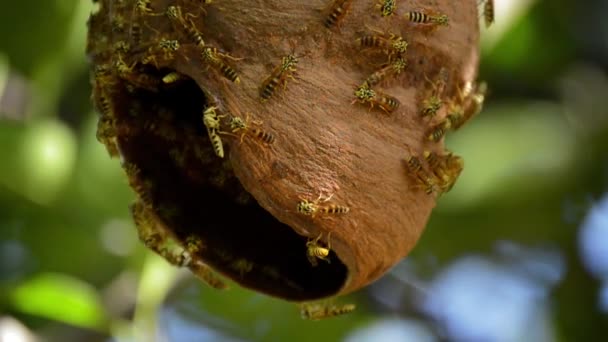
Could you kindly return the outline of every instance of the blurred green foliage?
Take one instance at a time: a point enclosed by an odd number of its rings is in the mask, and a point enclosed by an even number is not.
[[[301,321],[295,306],[233,286],[230,291],[217,293],[170,267],[139,244],[126,209],[133,197],[116,159],[111,161],[95,137],[95,115],[88,101],[90,90],[84,46],[86,34],[85,20],[93,7],[89,1],[70,0],[52,1],[30,0],[3,3],[0,17],[0,217],[0,312],[15,317],[37,334],[47,338],[82,340],[111,335],[119,339],[151,340],[159,332],[169,339],[187,336],[201,340],[259,340],[278,341],[341,340],[356,329],[384,317],[414,318],[432,324],[416,310],[394,310],[378,302],[371,291],[364,290],[350,298],[362,308],[351,316],[320,322]],[[608,8],[606,1],[571,2],[563,1],[513,1],[524,9],[497,12],[497,25],[485,33],[480,75],[492,88],[483,114],[447,140],[448,147],[465,158],[465,171],[452,192],[441,199],[420,242],[408,260],[419,264],[419,276],[429,278],[458,258],[472,253],[492,256],[496,241],[513,241],[525,246],[556,246],[565,258],[566,273],[550,296],[554,334],[559,341],[592,340],[608,327],[608,318],[598,308],[599,281],[584,269],[577,240],[579,225],[592,204],[604,194],[608,186],[608,81],[606,77],[608,47],[600,34],[588,36],[588,32],[608,33],[605,21],[571,14]],[[10,90],[25,82],[24,106],[1,106],[20,97]],[[424,265],[429,254],[434,262]],[[197,324],[210,330],[195,330]]]

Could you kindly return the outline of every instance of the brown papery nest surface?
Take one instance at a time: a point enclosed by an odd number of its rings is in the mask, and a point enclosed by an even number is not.
[[[446,116],[458,101],[476,78],[478,62],[478,13],[476,0],[399,1],[393,14],[385,16],[375,1],[219,0],[213,2],[178,0],[100,0],[98,10],[90,16],[87,52],[92,62],[93,99],[100,113],[98,137],[112,155],[118,157],[139,200],[131,206],[142,242],[174,264],[186,267],[218,289],[224,284],[211,273],[212,269],[248,288],[291,301],[307,301],[351,292],[376,280],[411,251],[418,240],[440,193],[450,188],[441,185],[442,175],[425,160],[425,150],[460,165],[458,172],[446,173],[452,186],[463,162],[443,149],[442,134],[430,137],[438,126],[447,131]],[[427,99],[435,93],[444,101],[434,115],[421,115]],[[390,46],[363,46],[398,41],[400,36],[408,43],[406,52],[397,52]],[[436,19],[426,24],[408,20],[408,12],[424,13]],[[203,122],[204,113],[215,113],[216,126]],[[214,149],[211,139],[222,140],[223,158]],[[247,122],[249,130],[237,130],[235,116]],[[408,64],[399,72],[388,67],[403,59]],[[422,162],[420,170],[410,170],[412,158]],[[450,18],[446,26],[436,22],[443,13]],[[281,69],[290,54],[297,61]],[[308,204],[312,211],[298,210],[298,204]],[[374,73],[385,70],[381,78],[370,78]]]

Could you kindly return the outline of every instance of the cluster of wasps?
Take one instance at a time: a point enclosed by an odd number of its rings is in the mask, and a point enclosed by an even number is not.
[[[408,43],[402,37],[391,33],[388,37],[384,32],[380,34],[367,34],[357,39],[358,45],[363,48],[370,48],[382,51],[387,56],[388,60],[381,68],[371,74],[354,91],[355,98],[352,103],[358,102],[362,104],[369,104],[371,110],[376,106],[388,114],[392,113],[399,107],[400,102],[394,97],[371,88],[392,77],[395,77],[401,74],[408,65],[404,55],[407,51]]]
[[[178,267],[187,267],[196,276],[210,286],[219,290],[223,290],[228,288],[227,284],[207,265],[199,261],[195,261],[191,256],[199,252],[206,247],[203,241],[199,238],[195,236],[191,236],[186,239],[185,246],[181,247],[158,228],[158,221],[148,204],[140,199],[130,205],[130,210],[136,226],[139,238],[145,246],[161,256],[171,264]]]
[[[445,68],[441,68],[434,80],[425,77],[430,86],[427,96],[421,101],[419,116],[424,119],[428,118],[432,120],[442,108],[446,107],[446,114],[439,122],[431,124],[424,138],[431,143],[440,142],[447,132],[457,130],[481,112],[487,91],[487,84],[483,82],[476,83],[468,82],[461,86],[457,85],[457,95],[445,99],[444,92],[449,81],[449,71]],[[412,153],[406,160],[406,167],[408,175],[412,178],[419,188],[424,190],[428,194],[449,192],[460,174],[464,166],[463,159],[450,152],[439,154],[425,149],[421,157]],[[479,4],[483,7],[481,12],[487,28],[494,22],[494,0],[480,0]],[[423,161],[426,162],[427,170],[423,166]]]
[[[400,102],[394,97],[373,88],[391,78],[397,77],[408,67],[406,58],[408,43],[404,38],[396,34],[372,30],[357,39],[357,45],[363,49],[371,49],[382,52],[387,58],[386,62],[378,69],[365,78],[361,84],[355,88],[352,104],[357,103],[369,105],[370,110],[377,107],[389,115],[399,108]],[[413,179],[417,186],[428,194],[443,193],[451,190],[464,166],[463,159],[451,152],[440,154],[426,149],[421,157],[412,154],[406,161],[407,174]],[[440,123],[432,126],[427,136],[429,142],[438,142],[448,130],[456,130],[481,111],[487,88],[485,82],[477,85],[466,84],[463,91],[459,91],[458,96],[450,101],[448,114]],[[448,80],[448,70],[442,70],[437,81],[431,82],[431,95],[421,103],[421,116],[433,118],[444,104],[442,96]],[[297,205],[297,212],[314,218],[317,213],[328,214],[344,214],[349,212],[349,207],[333,204],[326,204],[332,196],[323,199],[321,195],[315,200],[302,199]],[[407,11],[402,15],[406,21],[432,30],[449,25],[449,19],[446,14],[427,11]],[[276,86],[281,83],[285,84],[286,80],[295,70],[295,64],[286,57],[273,73],[263,84],[260,95],[266,101]],[[301,312],[303,318],[316,319],[349,313],[356,308],[350,304],[339,307],[332,305],[313,305],[303,305]],[[329,262],[331,246],[329,233],[326,244],[320,244],[321,235],[306,242],[307,257],[313,267],[318,265],[318,260]],[[323,22],[325,27],[329,29],[338,25],[347,12],[352,2],[348,0],[334,0]],[[397,5],[396,0],[379,0],[375,6],[382,18],[396,15]],[[482,0],[484,17],[487,26],[494,22],[494,13],[493,0]]]
[[[431,89],[420,105],[420,117],[433,119],[444,106],[447,108],[445,117],[437,123],[432,124],[425,135],[425,139],[430,143],[439,142],[449,130],[457,130],[481,111],[487,90],[487,85],[483,82],[478,84],[468,83],[458,87],[457,95],[449,99],[443,99],[444,91],[448,83],[449,71],[442,67],[434,81],[427,79]],[[399,101],[395,98],[371,88],[392,77],[397,77],[407,66],[406,56],[408,44],[404,38],[393,33],[386,33],[373,30],[375,33],[367,33],[357,39],[358,47],[365,49],[374,49],[381,52],[387,56],[387,60],[381,67],[366,78],[355,90],[353,103],[369,104],[370,108],[378,107],[388,114],[398,109]],[[406,173],[415,183],[419,187],[429,194],[446,192],[451,189],[463,168],[463,159],[449,152],[439,155],[431,151],[424,151],[422,156],[411,155],[406,161]],[[409,22],[433,30],[443,26],[449,26],[449,19],[446,14],[430,11],[406,11],[402,16]],[[397,15],[397,3],[392,0],[379,0],[375,7],[380,13],[381,18]],[[494,0],[482,0],[478,3],[483,6],[482,14],[488,27],[494,22]],[[423,167],[423,162],[427,164],[428,170]]]
[[[202,33],[198,30],[193,20],[205,12],[204,8],[198,6],[198,13],[195,15],[189,12],[184,15],[181,6],[169,6],[162,12],[157,12],[151,6],[151,0],[138,0],[133,2],[117,1],[107,10],[112,11],[108,16],[110,20],[110,29],[108,40],[114,42],[111,48],[115,55],[118,54],[118,60],[114,63],[120,77],[135,86],[149,90],[158,90],[159,84],[175,82],[180,78],[174,74],[170,76],[157,78],[149,75],[139,70],[141,65],[153,65],[158,68],[160,62],[166,63],[173,61],[176,53],[182,48],[182,44],[193,44],[201,50],[200,54],[201,58],[208,66],[218,70],[225,77],[235,83],[239,82],[238,74],[225,60],[232,57],[227,54],[218,52],[217,48],[205,44]],[[178,37],[159,36],[159,32],[149,25],[148,19],[163,16],[167,17]],[[121,55],[131,52],[131,57],[128,64],[123,61]],[[195,5],[207,5],[209,1],[201,2]],[[125,18],[125,13],[131,13],[130,18]],[[185,36],[187,40],[183,41],[179,35]],[[126,8],[130,4],[132,8]]]
[[[443,101],[442,94],[446,84],[447,74],[442,68],[439,78],[436,82],[431,82],[432,86],[431,95],[423,100],[420,113],[421,117],[426,117],[433,118],[444,105],[447,107],[447,116],[437,124],[433,125],[428,132],[426,137],[429,141],[436,142],[440,141],[449,130],[457,130],[479,113],[481,112],[487,91],[487,85],[484,81],[477,84],[470,83],[466,83],[462,91],[459,87],[457,96]]]
[[[422,189],[428,194],[448,192],[454,185],[464,166],[464,163],[462,158],[450,152],[443,154],[438,154],[432,151],[425,150],[422,158],[428,166],[428,171],[424,168],[420,157],[412,154],[406,161],[406,166],[408,174],[412,177],[417,184],[418,188]]]
[[[449,26],[449,18],[446,14],[433,12],[434,11],[408,11],[403,14],[404,19],[412,23],[419,24],[426,24],[432,26]],[[397,5],[397,0],[379,0],[375,6],[378,11],[379,9],[381,17],[388,17],[393,15],[396,13]],[[478,2],[483,8],[481,12],[484,18],[486,27],[489,27],[494,21],[494,0],[478,0]],[[339,3],[339,0],[334,3]]]
[[[387,56],[387,60],[382,66],[367,77],[354,91],[355,98],[351,103],[369,104],[371,110],[376,106],[388,114],[393,112],[399,108],[400,102],[394,97],[374,89],[373,87],[380,84],[388,79],[399,76],[406,68],[408,64],[406,58],[408,43],[404,38],[396,34],[372,30],[374,32],[366,33],[357,39],[357,45],[363,49],[371,49],[382,52]],[[408,22],[429,27],[434,29],[441,26],[447,26],[449,22],[447,15],[438,13],[429,13],[421,11],[408,11],[403,14],[403,18]],[[396,14],[397,8],[397,4],[395,0],[381,0],[375,6],[382,17],[390,17]]]
[[[325,198],[323,198],[321,194],[317,199],[310,201],[305,198],[301,198],[296,207],[297,213],[314,218],[318,213],[328,215],[338,215],[350,213],[350,208],[343,205],[331,204],[325,204],[333,198],[333,194]],[[306,244],[307,257],[312,266],[315,267],[318,265],[317,259],[329,262],[329,255],[331,247],[329,234],[327,238],[328,242],[326,247],[323,247],[319,242],[322,236],[322,233],[317,238],[308,240]]]
[[[371,88],[390,78],[399,76],[407,66],[406,54],[409,43],[399,35],[372,30],[374,33],[366,33],[357,39],[357,45],[364,49],[373,49],[384,52],[388,59],[382,66],[367,77],[354,91],[355,98],[351,103],[369,104],[371,110],[376,107],[389,114],[398,109],[400,103],[396,98]],[[424,11],[406,11],[402,16],[408,22],[433,30],[439,27],[449,25],[449,17],[445,14],[426,10]],[[350,1],[336,0],[333,4],[329,15],[325,21],[325,26],[329,28],[337,24],[340,19],[344,16],[350,5]],[[380,13],[381,17],[390,17],[397,14],[397,0],[379,0],[375,7]],[[488,27],[494,20],[494,11],[493,0],[481,0],[485,21]],[[436,103],[430,110],[435,110]],[[436,136],[440,133],[438,129]]]
[[[409,43],[402,37],[392,33],[386,33],[376,31],[357,38],[357,44],[364,49],[372,49],[383,52],[388,60],[377,70],[368,76],[354,91],[355,98],[351,104],[358,103],[369,105],[369,109],[378,108],[389,114],[400,108],[400,102],[394,97],[374,89],[373,88],[388,79],[400,75],[407,67],[406,53]],[[318,213],[332,215],[345,214],[351,210],[346,206],[334,204],[327,204],[331,196],[323,199],[320,195],[316,200],[301,199],[296,208],[298,213],[314,218]],[[263,84],[260,94],[263,99],[267,99],[277,85],[286,81],[295,70],[295,63],[291,63],[287,56]],[[408,11],[402,15],[408,22],[433,27],[444,26],[448,25],[448,17],[443,14],[418,11]],[[328,29],[332,29],[340,24],[352,4],[352,0],[333,0],[322,23]],[[330,245],[328,236],[327,246],[319,244],[322,234],[316,238],[310,240],[306,243],[308,259],[313,266],[318,266],[318,259],[329,262]],[[396,14],[397,5],[395,0],[384,0],[378,2],[374,7],[380,11],[381,17],[388,17]]]
[[[141,60],[145,64],[153,63],[158,66],[157,58],[161,58],[168,62],[174,58],[173,53],[179,49],[181,44],[194,44],[200,52],[200,59],[210,68],[215,69],[225,78],[236,84],[240,84],[240,79],[238,73],[228,60],[239,60],[227,53],[219,51],[217,47],[207,44],[204,39],[202,32],[198,29],[194,19],[198,18],[202,15],[206,15],[206,11],[203,5],[209,5],[212,1],[190,1],[191,5],[197,5],[191,10],[182,8],[182,6],[173,5],[167,6],[165,10],[161,12],[156,12],[151,7],[150,0],[138,0],[134,5],[133,12],[139,12],[138,18],[143,19],[143,24],[151,30],[156,31],[148,25],[145,19],[151,17],[166,17],[169,21],[174,31],[186,37],[187,41],[181,43],[177,40],[161,38],[156,46],[151,46]],[[134,22],[131,27],[131,40],[136,43],[140,41],[141,31],[141,24]],[[180,79],[175,75],[163,78],[163,82],[170,83]]]
[[[94,68],[92,75],[93,93],[92,97],[100,115],[97,131],[97,139],[105,146],[112,158],[120,155],[117,143],[118,130],[127,129],[123,122],[117,127],[116,100],[122,92],[134,93],[141,90],[155,94],[187,78],[178,72],[162,72],[160,66],[170,65],[186,44],[200,50],[200,59],[208,69],[214,70],[226,79],[236,84],[241,83],[238,74],[228,61],[236,59],[213,46],[206,44],[202,34],[194,23],[194,19],[206,13],[204,7],[212,1],[180,1],[187,8],[178,6],[167,6],[164,11],[152,7],[150,0],[126,1],[102,2],[98,13],[89,18],[89,29],[98,39],[89,39],[86,52],[99,62]],[[161,229],[156,212],[161,213],[164,217],[175,216],[177,209],[154,202],[154,182],[147,178],[135,163],[123,161],[122,165],[132,188],[137,195],[137,200],[130,208],[140,239],[147,247],[163,257],[173,265],[189,268],[196,276],[214,288],[223,289],[228,286],[206,265],[189,257],[205,248],[204,243],[197,237],[188,238],[184,246],[180,246]],[[274,142],[274,136],[253,126],[262,123],[230,114],[229,132],[223,132],[221,119],[229,115],[220,115],[216,105],[207,107],[201,114],[201,125],[206,128],[215,152],[218,156],[223,157],[223,147],[217,134],[227,134],[242,139],[246,136],[251,136],[269,144]],[[135,127],[129,127],[130,131],[139,129],[152,132],[169,141],[177,140],[177,132],[173,126],[174,122],[163,117],[162,108],[154,108],[158,115],[144,115],[134,102],[129,108],[127,118],[121,118],[122,122],[136,117],[140,124]],[[147,21],[167,17],[175,36],[160,34]],[[174,155],[181,157],[178,149],[172,149]]]
[[[428,143],[438,143],[448,132],[457,130],[481,112],[487,91],[487,84],[483,82],[478,83],[466,82],[463,87],[457,86],[457,95],[447,98],[444,93],[450,75],[446,68],[441,68],[434,80],[426,78],[430,86],[426,97],[421,100],[419,113],[420,118],[429,122],[429,126],[424,138]],[[422,156],[416,156],[412,152],[406,162],[407,173],[419,187],[429,194],[437,193],[441,194],[450,191],[462,170],[464,165],[462,158],[454,155],[450,152],[440,155],[430,151],[424,151]],[[444,107],[446,115],[438,121],[432,121]],[[428,171],[423,167],[422,160],[427,163]]]
[[[189,43],[195,45],[200,51],[201,60],[210,68],[217,70],[222,76],[237,85],[241,82],[238,73],[227,60],[239,60],[226,53],[218,51],[217,47],[208,45],[204,40],[203,35],[197,28],[193,20],[205,12],[203,8],[196,15],[185,11],[179,6],[170,5],[161,13],[154,13],[150,10],[143,12],[150,16],[164,15],[169,19],[175,31],[181,32],[189,39]],[[252,127],[251,123],[262,125],[259,121],[249,121],[249,112],[246,119],[230,114],[230,121],[226,126],[230,127],[230,132],[222,130],[222,119],[229,114],[220,114],[220,104],[215,103],[206,108],[202,114],[202,121],[206,129],[215,154],[220,158],[224,158],[224,148],[220,134],[235,136],[239,132],[241,143],[245,135],[250,135],[265,143],[270,144],[274,143],[275,139],[273,135],[256,127]],[[172,83],[180,80],[182,76],[176,72],[171,72],[162,78],[163,83]],[[149,53],[143,61],[156,59],[156,54]],[[209,4],[210,0],[204,3]]]
[[[109,62],[96,65],[93,74],[93,99],[101,116],[98,122],[97,137],[100,142],[105,145],[110,155],[115,158],[119,153],[115,143],[116,133],[113,97],[116,93],[125,90],[133,93],[136,89],[142,89],[153,92],[158,92],[164,80],[144,71],[145,64],[153,64],[158,66],[158,59],[170,60],[180,47],[179,41],[163,37],[159,39],[155,38],[154,43],[142,44],[147,47],[145,58],[133,57],[136,48],[140,49],[140,43],[147,32],[141,28],[146,26],[139,20],[141,12],[146,15],[151,14],[150,1],[140,0],[128,3],[124,1],[118,1],[109,6],[102,3],[99,12],[106,12],[104,16],[99,13],[89,18],[89,29],[97,31],[97,35],[101,37],[94,46],[91,39],[86,49],[89,54],[96,55]],[[101,23],[98,18],[106,18],[107,23]],[[130,18],[125,14],[131,13]],[[107,45],[112,42],[111,46]]]
[[[350,313],[356,309],[355,304],[334,305],[333,303],[324,302],[322,303],[305,303],[301,304],[300,309],[301,316],[303,319],[316,320],[333,317]],[[329,259],[330,249],[331,251],[330,232],[327,236],[327,244],[322,246],[319,242],[322,237],[323,233],[313,239],[309,239],[306,244],[307,252],[306,251],[307,257],[312,266],[315,267],[318,265],[318,260],[322,260],[328,263],[331,261]],[[340,211],[344,213],[348,212],[348,207],[341,207]]]
[[[446,14],[423,10],[419,11],[413,11],[409,10],[402,14],[403,19],[414,24],[420,24],[432,26],[447,26],[449,23],[449,19]],[[330,29],[339,24],[339,23],[347,13],[352,3],[352,0],[334,0],[330,5],[328,13],[323,22],[326,28]],[[390,17],[397,14],[397,0],[378,0],[374,7],[379,11],[382,17]]]
[[[318,214],[327,215],[338,215],[350,213],[350,208],[343,205],[328,203],[333,196],[333,194],[325,198],[321,195],[314,200],[309,200],[305,198],[301,198],[296,207],[297,212],[303,215],[313,218]],[[317,320],[332,317],[349,313],[355,310],[355,304],[347,304],[339,306],[326,303],[314,304],[306,303],[301,305],[300,309],[302,318],[312,320]],[[309,238],[306,244],[306,256],[312,267],[317,267],[319,260],[330,263],[331,241],[331,232],[327,234],[327,240],[326,244],[319,241],[323,238],[323,233],[319,234],[316,238]]]
[[[200,238],[193,235],[185,239],[185,245],[181,246],[159,226],[159,220],[155,213],[155,209],[159,211],[165,216],[174,216],[177,209],[164,206],[155,208],[152,196],[154,189],[154,183],[144,175],[141,169],[133,163],[124,162],[123,167],[128,177],[129,184],[137,196],[136,201],[130,205],[130,211],[136,227],[140,241],[148,248],[161,256],[171,264],[178,267],[186,267],[196,276],[211,287],[221,290],[229,288],[214,271],[207,265],[190,257],[206,248],[205,244]]]
[[[251,125],[261,125],[262,121],[251,121],[248,112],[245,119],[241,117],[230,114],[218,114],[219,110],[218,106],[209,106],[204,110],[203,117],[203,122],[206,128],[215,153],[218,157],[223,158],[224,156],[224,149],[220,134],[236,136],[240,133],[240,140],[242,143],[244,136],[249,135],[266,144],[273,144],[275,140],[274,135]],[[221,119],[230,115],[230,118],[228,124],[223,124],[230,127],[230,132],[221,130],[222,123]]]

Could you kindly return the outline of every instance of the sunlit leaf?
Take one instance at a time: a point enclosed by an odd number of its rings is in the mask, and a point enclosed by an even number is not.
[[[106,322],[106,316],[97,293],[93,287],[83,281],[67,275],[51,273],[42,273],[16,287],[9,295],[12,306],[21,312],[71,324],[82,327],[94,329],[102,329]]]

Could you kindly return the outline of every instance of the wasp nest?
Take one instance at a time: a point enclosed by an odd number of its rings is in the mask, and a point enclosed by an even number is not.
[[[249,288],[292,301],[307,301],[351,292],[379,278],[414,247],[440,194],[450,189],[463,167],[463,159],[443,149],[443,134],[458,128],[479,111],[484,89],[475,83],[478,60],[478,1],[380,1],[216,0],[100,0],[98,11],[90,16],[87,52],[92,61],[93,99],[100,113],[97,136],[112,156],[118,156],[138,199],[131,208],[142,242],[174,264],[184,266],[214,287],[225,287],[211,269]]]

